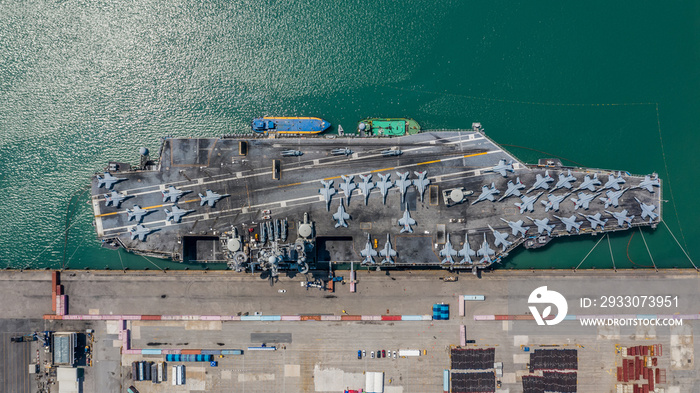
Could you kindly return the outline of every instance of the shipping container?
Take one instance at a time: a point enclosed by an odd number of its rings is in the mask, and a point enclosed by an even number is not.
[[[201,349],[182,349],[181,354],[201,354]]]
[[[450,370],[444,369],[443,374],[443,391],[444,393],[448,393],[450,391],[449,388],[449,371]]]
[[[138,367],[137,362],[132,362],[132,381],[134,381],[138,380]]]
[[[202,354],[213,355],[219,355],[221,354],[221,350],[202,350],[201,352]]]
[[[243,355],[243,351],[241,350],[222,350],[221,353],[223,355]]]
[[[151,379],[151,362],[144,362],[144,376],[143,380],[148,381]]]
[[[172,366],[172,373],[171,375],[172,385],[177,385],[177,371],[178,367],[176,366]]]
[[[464,295],[463,297],[465,301],[484,301],[485,299],[484,295]]]
[[[420,350],[414,350],[406,349],[404,350],[399,350],[399,351],[398,355],[404,357],[409,357],[420,356]]]
[[[151,381],[153,383],[157,383],[158,381],[158,368],[157,364],[153,364],[152,362]]]
[[[143,361],[139,362],[139,375],[138,379],[139,381],[143,381],[144,380],[145,372],[145,363],[146,362]]]

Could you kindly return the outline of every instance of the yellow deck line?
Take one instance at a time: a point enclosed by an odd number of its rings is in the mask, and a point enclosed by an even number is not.
[[[296,182],[298,183],[292,183],[284,185],[279,185],[278,188],[282,188],[292,186],[303,184],[300,182]]]
[[[392,168],[387,168],[375,170],[370,171],[370,173],[373,173],[385,171],[389,171],[395,169],[395,167],[390,167]]]
[[[415,164],[416,166],[420,165],[424,165],[429,164],[441,162],[443,160],[432,160],[434,161],[429,161]]]
[[[340,176],[336,176],[332,177],[324,178],[324,181],[339,179],[342,177]]]
[[[482,153],[477,153],[468,155],[464,155],[463,158],[473,157],[476,156],[485,155],[489,153],[487,152],[480,152]]]

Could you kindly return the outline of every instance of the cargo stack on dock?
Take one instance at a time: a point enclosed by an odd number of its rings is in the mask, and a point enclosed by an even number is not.
[[[397,137],[275,138],[165,138],[158,165],[154,170],[119,170],[98,175],[92,183],[92,201],[98,238],[119,245],[132,252],[190,263],[224,262],[237,271],[266,270],[274,277],[281,270],[295,269],[305,272],[319,264],[356,262],[366,266],[399,267],[438,266],[453,269],[488,269],[520,244],[538,245],[562,236],[605,233],[643,226],[655,227],[661,220],[662,183],[657,175],[637,176],[626,172],[562,166],[556,162],[526,166],[487,137],[478,123],[470,130],[409,132]]]

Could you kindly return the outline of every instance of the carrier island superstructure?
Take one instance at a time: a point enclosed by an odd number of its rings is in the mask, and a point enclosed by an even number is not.
[[[662,186],[657,175],[636,176],[625,172],[561,166],[560,162],[544,160],[538,165],[525,165],[485,135],[478,122],[468,131],[428,131],[397,137],[365,137],[362,133],[333,137],[295,137],[246,135],[217,138],[164,138],[157,163],[143,159],[139,167],[112,162],[105,173],[96,174],[91,186],[96,232],[105,245],[120,246],[133,253],[191,263],[218,262],[240,271],[306,270],[330,263],[349,263],[386,268],[409,267],[437,267],[477,270],[492,267],[517,246],[538,247],[557,237],[623,230],[639,226],[655,226],[661,221]]]

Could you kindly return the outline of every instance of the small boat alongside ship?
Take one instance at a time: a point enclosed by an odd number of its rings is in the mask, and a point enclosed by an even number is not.
[[[260,117],[253,119],[251,126],[253,130],[258,133],[263,133],[272,132],[282,134],[318,134],[323,132],[330,128],[331,123],[320,118],[312,117]]]
[[[358,127],[358,132],[367,136],[396,136],[413,135],[419,133],[421,129],[420,125],[415,120],[408,118],[367,118],[359,122]]]

